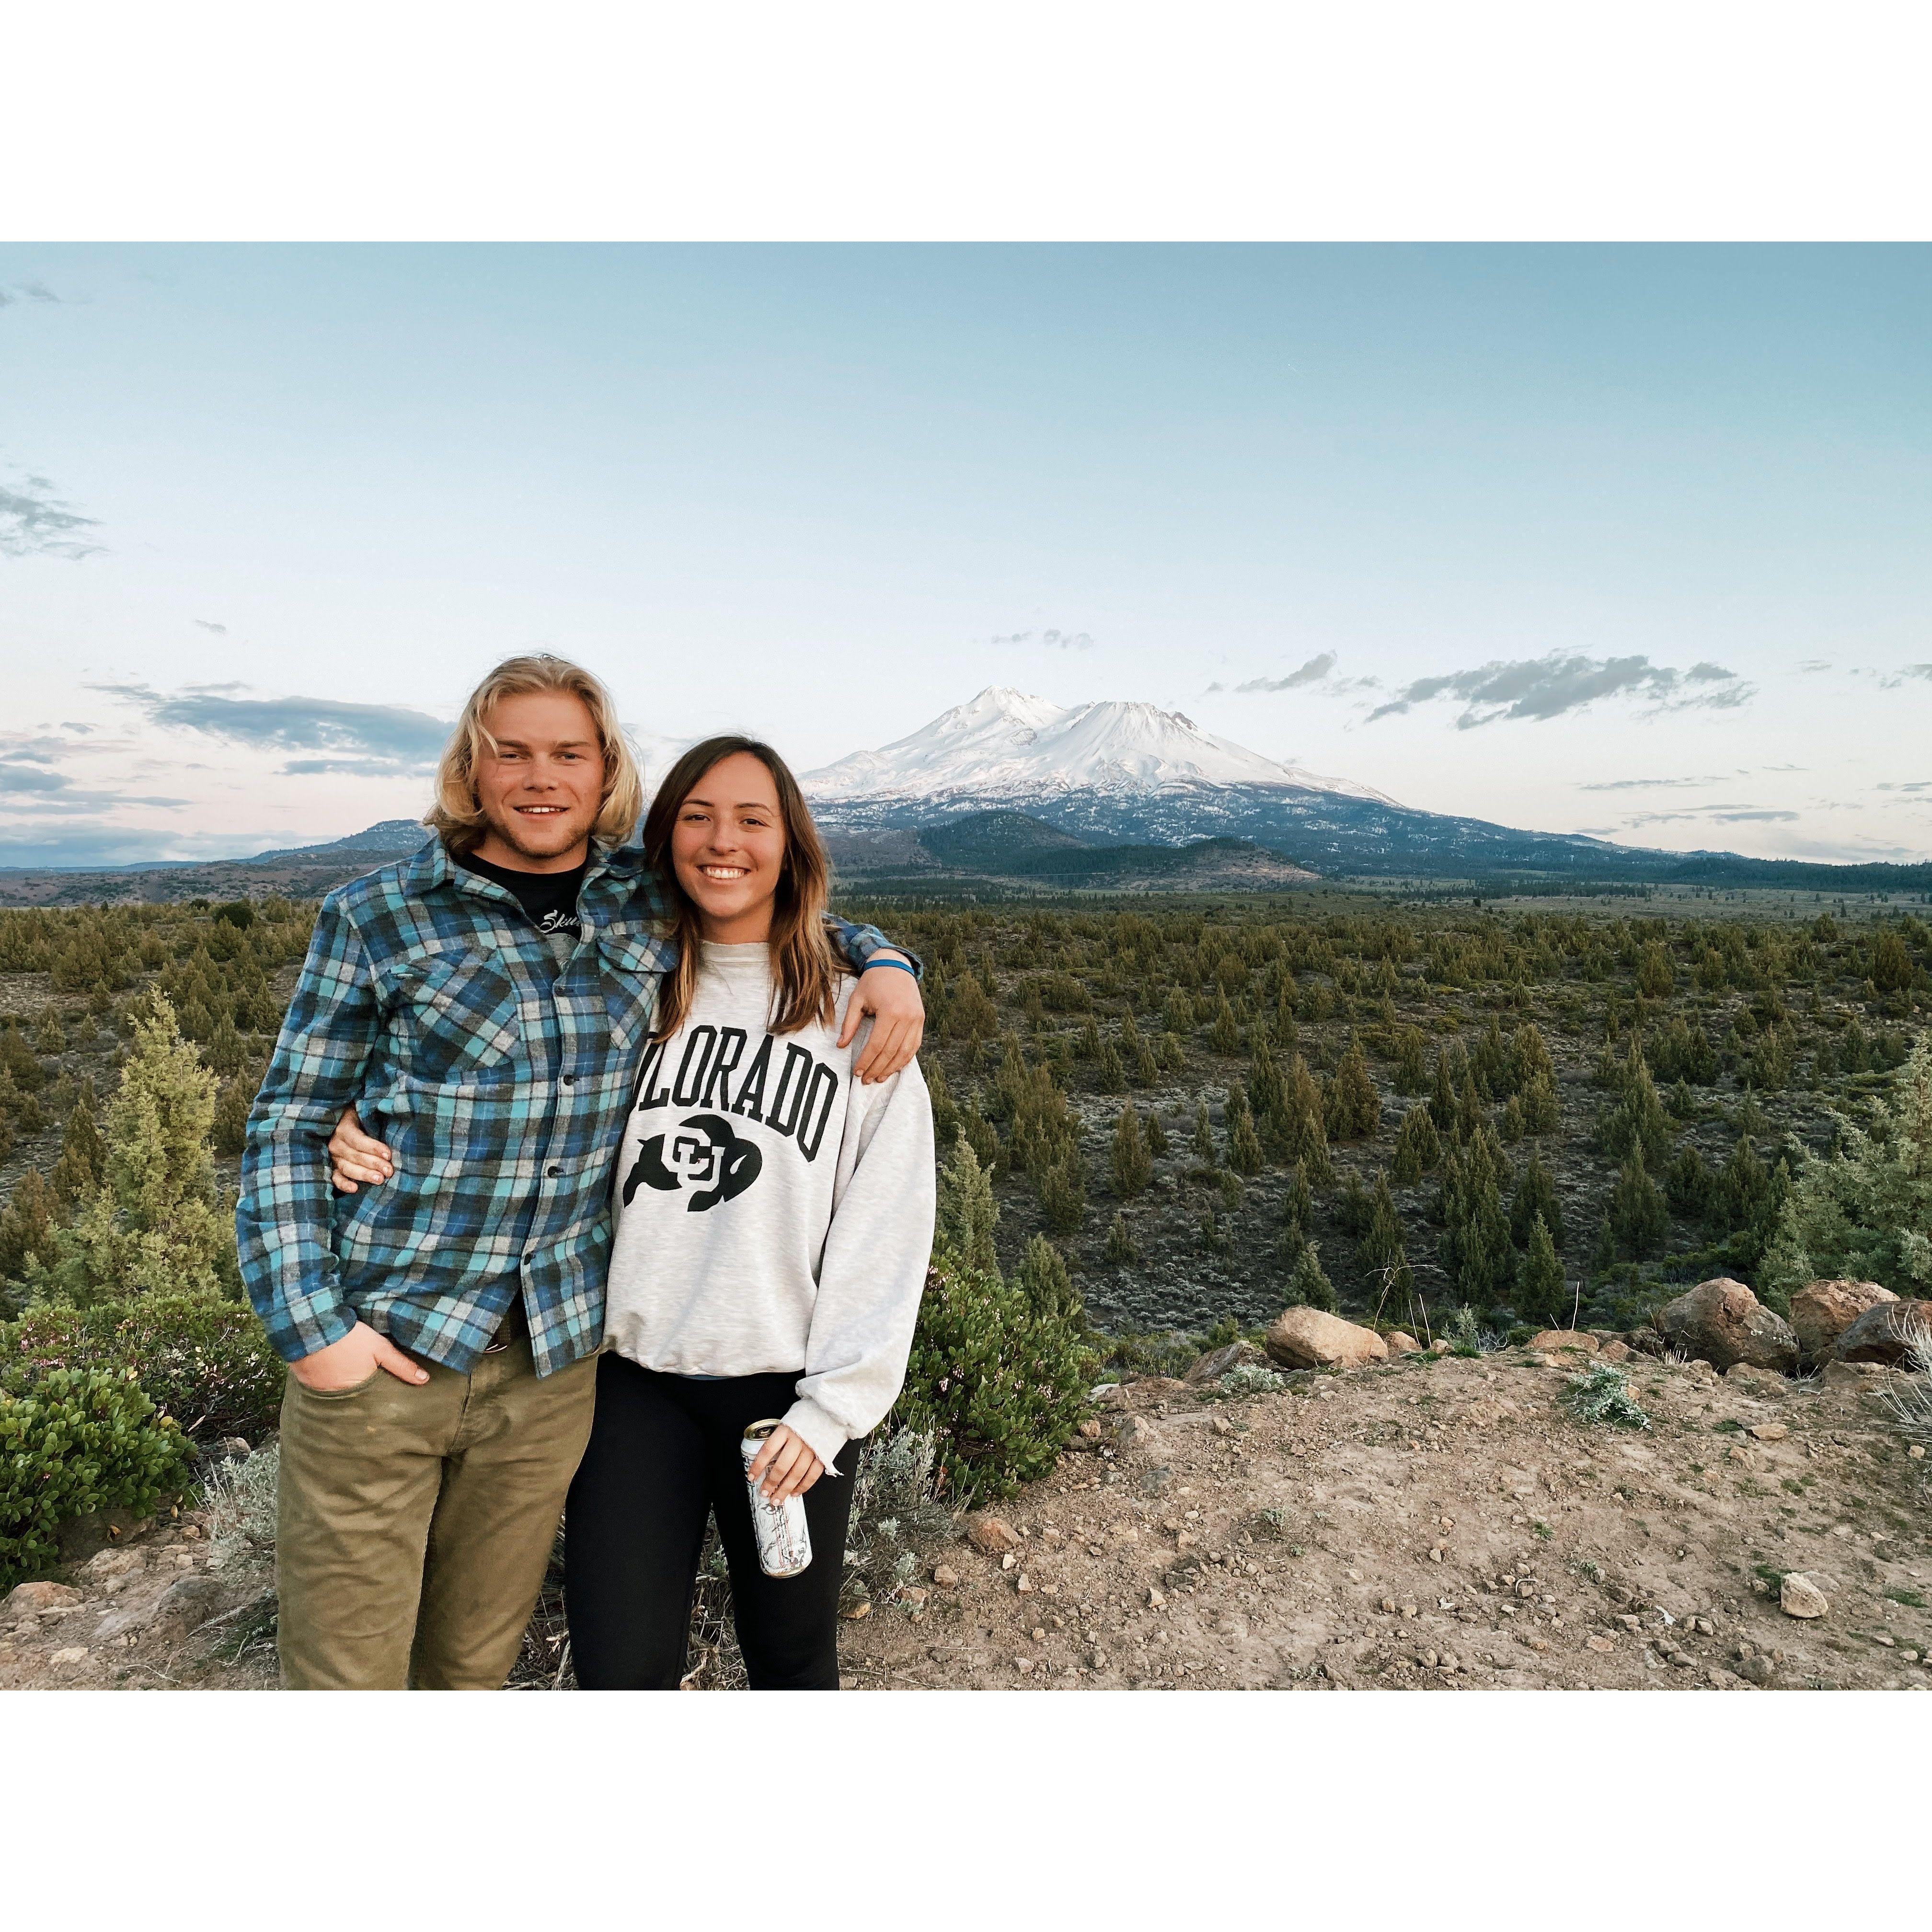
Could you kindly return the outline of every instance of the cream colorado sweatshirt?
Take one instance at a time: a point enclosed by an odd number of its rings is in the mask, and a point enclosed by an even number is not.
[[[932,1109],[916,1062],[884,1083],[860,1086],[850,1071],[870,1033],[869,1018],[844,1050],[835,1043],[856,980],[841,980],[834,1021],[775,1036],[767,1028],[772,990],[766,946],[705,944],[692,1010],[675,1035],[647,1048],[614,1180],[616,1228],[608,1276],[605,1346],[646,1367],[668,1373],[718,1377],[802,1371],[786,1420],[835,1474],[837,1454],[881,1420],[901,1388],[932,1241],[935,1192]]]

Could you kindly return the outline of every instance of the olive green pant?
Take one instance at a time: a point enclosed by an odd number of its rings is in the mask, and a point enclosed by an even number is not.
[[[409,1385],[383,1370],[350,1389],[318,1394],[288,1377],[281,1411],[277,1570],[282,1680],[288,1689],[500,1689],[508,1675],[540,1591],[566,1496],[591,1429],[596,1384],[594,1355],[539,1379],[525,1339],[480,1358],[468,1375],[422,1360],[430,1381]]]

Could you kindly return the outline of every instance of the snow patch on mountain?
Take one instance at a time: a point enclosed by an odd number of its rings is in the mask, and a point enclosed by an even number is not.
[[[1281,763],[1204,731],[1186,716],[1148,704],[1107,700],[1064,708],[1039,697],[1003,688],[989,688],[908,736],[874,751],[861,752],[802,776],[803,788],[818,799],[938,798],[964,792],[986,797],[1039,796],[1059,791],[1148,793],[1182,788],[1286,787],[1394,804],[1394,801],[1369,788]]]

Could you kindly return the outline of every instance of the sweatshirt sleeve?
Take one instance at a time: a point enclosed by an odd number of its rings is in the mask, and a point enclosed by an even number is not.
[[[784,1419],[836,1474],[836,1458],[848,1442],[867,1434],[886,1414],[902,1386],[932,1246],[936,1203],[933,1130],[928,1095],[916,1060],[884,1083],[854,1088],[806,1347],[806,1372],[796,1385],[798,1400]]]

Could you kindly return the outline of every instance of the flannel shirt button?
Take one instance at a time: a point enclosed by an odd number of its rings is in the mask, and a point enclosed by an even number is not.
[[[567,1087],[574,1085],[577,1076],[573,1074],[566,1074],[562,1078],[562,1084]]]
[[[560,1176],[562,1171],[561,1167],[554,1164],[548,1168],[547,1172],[548,1176],[554,1178]]]

